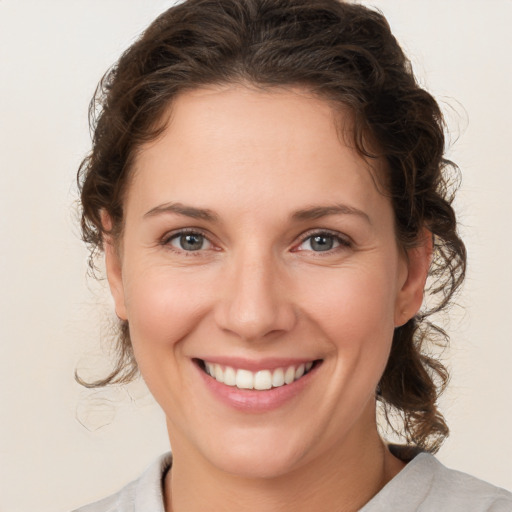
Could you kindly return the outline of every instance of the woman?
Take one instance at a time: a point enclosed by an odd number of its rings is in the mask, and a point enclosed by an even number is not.
[[[465,248],[457,233],[449,186],[456,168],[445,159],[442,117],[436,101],[416,84],[408,63],[381,15],[362,6],[327,0],[189,0],[161,15],[106,76],[96,98],[99,109],[92,152],[80,168],[84,240],[105,254],[107,274],[121,328],[117,369],[93,386],[129,381],[139,371],[165,413],[172,451],[121,492],[81,511],[312,510],[319,511],[512,510],[511,494],[442,466],[433,456],[449,431],[435,403],[447,380],[446,368],[426,353],[425,342],[445,334],[427,321],[429,315],[446,307],[465,276]],[[389,412],[401,415],[406,446],[387,446],[378,434],[376,418],[377,401]],[[428,276],[429,308],[420,309]]]

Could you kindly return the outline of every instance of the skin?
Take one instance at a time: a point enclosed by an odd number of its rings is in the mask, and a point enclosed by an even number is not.
[[[358,510],[404,467],[389,453],[376,431],[375,390],[389,355],[394,328],[406,322],[420,307],[430,259],[430,246],[426,241],[406,255],[396,244],[392,206],[371,177],[385,172],[382,162],[373,163],[374,169],[340,138],[335,122],[341,120],[326,103],[299,89],[263,91],[236,85],[200,89],[180,95],[173,103],[169,123],[161,136],[138,152],[125,201],[125,225],[120,245],[106,238],[107,271],[118,317],[128,320],[135,354],[141,374],[166,415],[174,463],[165,483],[166,511],[340,511]],[[266,357],[301,358],[323,361],[305,389],[277,409],[253,414],[222,403],[208,392],[192,358],[222,357],[227,355],[256,360]],[[186,251],[175,232],[188,228],[205,235],[199,251]],[[185,212],[168,211],[171,203],[210,211],[216,218],[194,218]],[[345,205],[340,212],[313,217],[294,215],[298,210]],[[314,250],[310,236],[321,232],[334,247],[329,251]]]

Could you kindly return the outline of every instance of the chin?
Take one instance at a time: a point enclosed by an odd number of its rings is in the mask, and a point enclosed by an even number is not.
[[[272,479],[288,474],[306,463],[307,455],[310,450],[314,450],[312,443],[308,443],[306,433],[302,431],[290,434],[289,430],[279,425],[277,433],[273,428],[255,429],[245,429],[238,432],[231,432],[224,436],[215,437],[218,440],[214,446],[204,446],[203,457],[207,458],[212,465],[223,472],[244,478],[257,479]]]
[[[219,456],[212,461],[217,468],[226,473],[237,476],[241,478],[254,479],[274,479],[283,476],[292,472],[300,466],[300,462],[303,458],[301,454],[293,453],[288,453],[283,450],[262,450],[260,446],[255,446],[252,448],[239,448],[235,450],[220,450]]]

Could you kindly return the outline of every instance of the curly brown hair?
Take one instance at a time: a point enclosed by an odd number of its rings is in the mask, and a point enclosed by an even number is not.
[[[448,334],[428,320],[429,316],[446,308],[464,279],[466,264],[465,246],[457,234],[455,215],[451,205],[458,182],[458,168],[444,157],[445,143],[442,113],[434,98],[418,85],[409,63],[382,14],[363,6],[334,0],[188,0],[161,14],[104,76],[90,105],[90,123],[94,134],[92,151],[82,162],[78,174],[82,211],[81,223],[83,239],[91,248],[90,266],[94,268],[94,255],[103,249],[104,226],[101,221],[101,211],[107,212],[114,223],[110,235],[121,237],[123,222],[123,200],[134,154],[141,145],[156,138],[163,129],[163,115],[177,94],[208,85],[242,83],[260,87],[300,86],[332,104],[348,107],[354,118],[352,133],[355,147],[366,158],[383,158],[388,164],[387,188],[394,210],[398,244],[406,250],[415,246],[426,227],[433,235],[434,253],[427,292],[431,306],[395,330],[390,357],[377,391],[377,398],[384,406],[388,420],[391,412],[398,413],[404,424],[398,431],[409,443],[432,452],[436,452],[449,431],[436,402],[448,379],[448,373],[440,361],[428,353],[427,343],[448,343]],[[128,382],[137,374],[128,324],[121,321],[116,366],[106,378],[88,384],[76,375],[78,382],[89,387]]]

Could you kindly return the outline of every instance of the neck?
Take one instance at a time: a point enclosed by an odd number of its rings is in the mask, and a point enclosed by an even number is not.
[[[357,511],[403,468],[404,464],[391,454],[381,440],[375,428],[366,433],[355,432],[347,437],[338,448],[322,454],[290,472],[273,478],[246,478],[221,471],[187,450],[173,449],[173,466],[165,481],[165,512],[197,512],[206,510],[257,512],[264,510],[271,512],[283,512],[291,510],[295,512],[333,512],[348,512]]]

